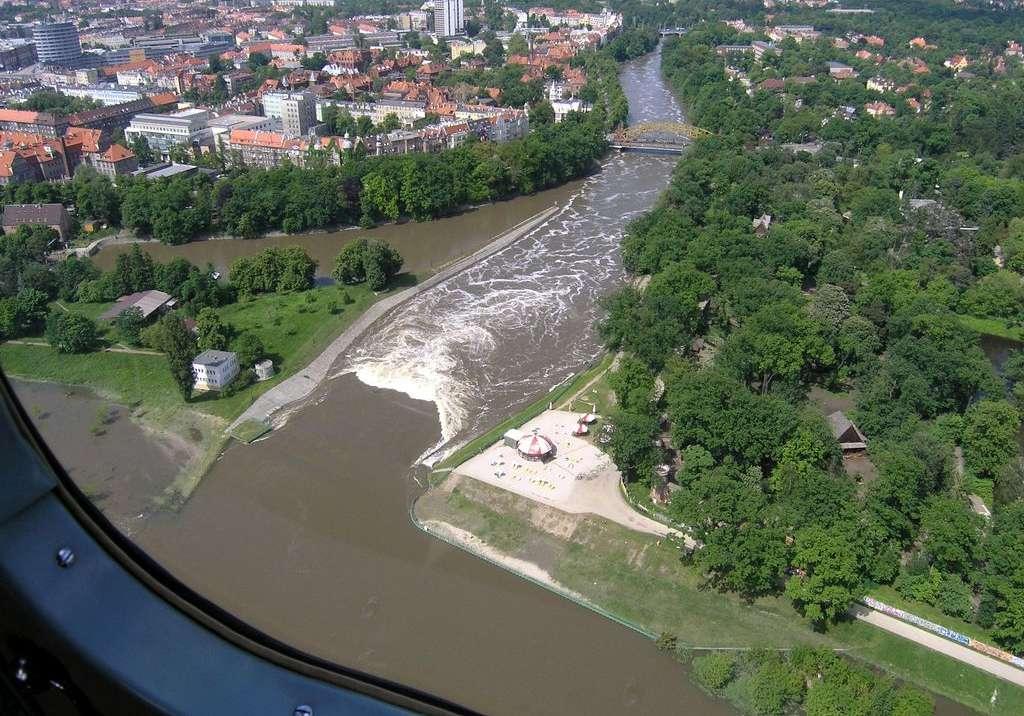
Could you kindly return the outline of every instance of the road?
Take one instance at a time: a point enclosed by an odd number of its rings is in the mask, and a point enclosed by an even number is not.
[[[861,605],[856,605],[849,610],[856,618],[892,633],[915,642],[932,650],[939,652],[1024,688],[1024,671],[998,659],[978,652],[895,618]]]

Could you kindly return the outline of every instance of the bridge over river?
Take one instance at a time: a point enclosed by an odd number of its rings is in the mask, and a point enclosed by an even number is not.
[[[694,139],[712,135],[709,131],[686,123],[666,121],[640,123],[626,127],[608,135],[607,139],[611,147],[626,151],[636,151],[667,154],[680,154]]]

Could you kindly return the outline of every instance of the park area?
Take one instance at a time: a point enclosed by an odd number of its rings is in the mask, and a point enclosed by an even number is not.
[[[550,443],[554,449],[547,459],[529,459],[516,447],[502,439],[454,469],[455,473],[480,481],[573,514],[591,513],[602,516],[626,527],[651,534],[666,535],[669,531],[667,527],[636,512],[627,504],[620,490],[621,476],[609,457],[595,446],[588,435],[574,435],[584,414],[560,410],[547,410],[524,424],[519,431],[527,443],[535,436]]]

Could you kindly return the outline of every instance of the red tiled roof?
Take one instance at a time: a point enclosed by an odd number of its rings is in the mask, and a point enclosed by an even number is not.
[[[4,108],[0,110],[0,121],[23,123],[29,124],[36,123],[39,117],[39,113],[32,111],[8,109]]]
[[[100,155],[100,159],[115,163],[133,158],[135,157],[134,153],[130,150],[118,144],[112,144],[107,150]]]

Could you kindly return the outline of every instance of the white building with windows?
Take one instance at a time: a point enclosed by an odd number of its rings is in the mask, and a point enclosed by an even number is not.
[[[130,143],[137,137],[144,137],[151,149],[165,156],[173,145],[182,145],[187,147],[212,146],[212,132],[208,125],[210,112],[200,109],[189,109],[168,114],[140,113],[133,118],[125,130],[125,137]]]
[[[192,367],[195,378],[194,388],[198,390],[221,390],[229,384],[239,373],[239,365],[236,353],[227,351],[207,350],[193,358]]]
[[[270,92],[263,95],[262,100],[264,115],[270,118],[276,118],[281,120],[285,134],[294,137],[305,136],[316,124],[317,115],[316,110],[316,96],[310,92]]]
[[[451,37],[463,34],[465,26],[464,7],[464,0],[434,0],[434,32],[441,37]]]

